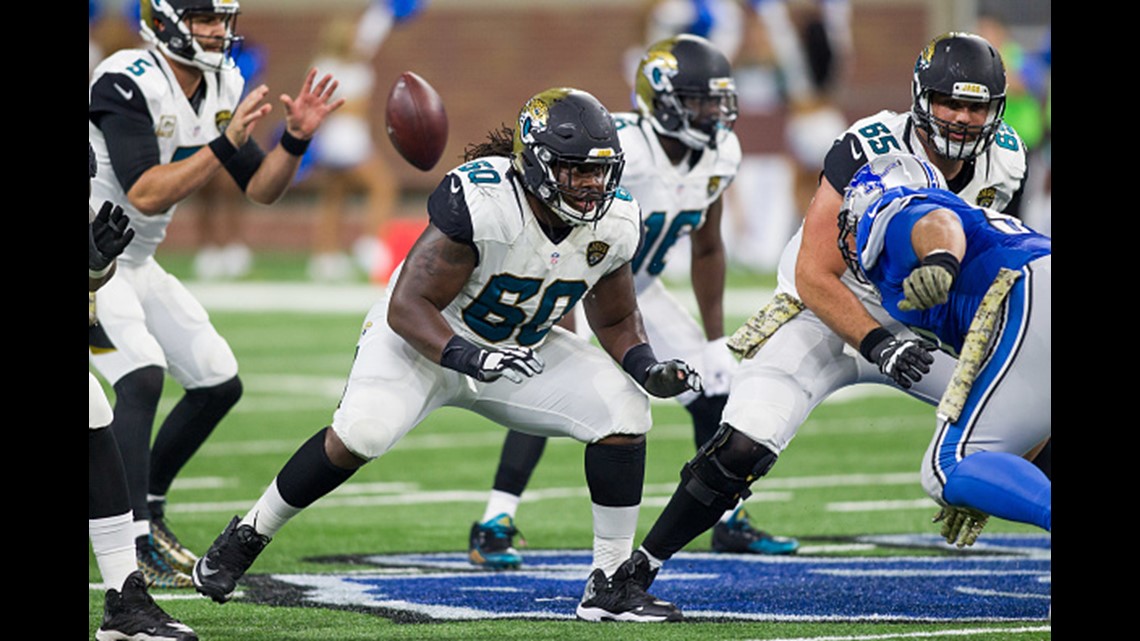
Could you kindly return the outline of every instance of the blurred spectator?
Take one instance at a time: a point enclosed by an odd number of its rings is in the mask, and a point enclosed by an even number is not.
[[[89,0],[89,80],[96,65],[111,54],[121,49],[133,48],[142,46],[142,42],[138,35],[139,13],[139,3],[134,1],[121,4],[113,2],[109,3],[104,0]]]
[[[249,274],[253,264],[253,254],[246,241],[244,230],[244,217],[246,198],[229,176],[219,173],[190,198],[196,211],[197,238],[199,246],[193,265],[195,276],[201,280],[218,280],[239,279]],[[246,37],[234,50],[233,57],[245,81],[244,93],[264,82],[265,56],[264,48]]]
[[[1013,36],[1006,21],[995,13],[981,13],[977,19],[976,32],[991,42],[1000,53],[1007,72],[1007,93],[1005,114],[1002,119],[1017,131],[1026,146],[1029,169],[1026,190],[1026,202],[1020,216],[1036,230],[1046,234],[1050,233],[1050,213],[1051,205],[1048,133],[1051,45],[1048,31],[1039,51],[1030,50]]]
[[[395,176],[377,151],[372,131],[372,99],[375,88],[374,58],[393,26],[414,17],[425,3],[412,0],[373,0],[361,15],[343,14],[332,16],[322,29],[319,40],[320,50],[314,64],[322,73],[331,73],[341,81],[335,95],[346,100],[344,106],[330,117],[315,138],[311,152],[312,180],[319,188],[318,209],[308,270],[310,278],[317,281],[343,281],[355,278],[357,268],[372,280],[386,280],[392,258],[383,238],[386,224],[395,209],[399,193]],[[362,229],[352,245],[352,259],[342,248],[344,225],[350,211],[350,198],[363,193],[366,210]]]
[[[794,198],[796,215],[802,216],[816,189],[824,157],[834,141],[847,127],[847,120],[836,101],[837,90],[850,71],[854,56],[851,29],[851,9],[849,0],[818,0],[810,7],[801,28],[796,26],[789,13],[786,0],[752,0],[753,9],[764,27],[778,63],[783,83],[783,94],[787,109],[785,133],[785,144],[795,169]]]

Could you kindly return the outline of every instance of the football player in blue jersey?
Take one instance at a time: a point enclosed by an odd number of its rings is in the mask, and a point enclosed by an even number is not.
[[[939,406],[935,433],[922,461],[922,485],[937,503],[952,510],[967,509],[979,529],[987,515],[1035,525],[1051,532],[1051,480],[1025,458],[1051,437],[1051,239],[1029,228],[1016,218],[968,203],[947,189],[943,176],[932,164],[908,153],[878,156],[854,174],[839,214],[839,249],[855,277],[874,285],[890,315],[960,360],[953,379]]]
[[[625,160],[612,115],[590,93],[568,88],[553,88],[535,95],[522,107],[513,130],[492,132],[490,140],[469,150],[468,161],[448,172],[427,201],[429,224],[395,274],[385,296],[367,313],[345,389],[332,421],[298,449],[246,516],[235,516],[194,568],[193,578],[198,591],[221,603],[230,599],[240,579],[268,543],[290,519],[346,481],[359,467],[383,455],[435,410],[446,405],[464,408],[510,428],[542,436],[567,436],[585,443],[584,466],[594,517],[593,568],[577,612],[580,618],[643,621],[679,620],[680,610],[638,588],[647,569],[630,558],[640,505],[645,463],[645,435],[652,425],[647,393],[663,398],[701,389],[701,377],[681,359],[658,360],[647,338],[634,292],[632,262],[640,240],[640,206],[619,184]],[[580,301],[601,347],[555,324]]]
[[[857,121],[834,142],[824,161],[824,171],[800,229],[786,245],[779,264],[775,297],[728,339],[729,347],[743,358],[735,372],[719,430],[682,469],[681,482],[634,556],[644,556],[653,572],[750,494],[750,486],[769,472],[814,408],[840,389],[863,382],[890,385],[928,403],[937,404],[950,381],[957,361],[920,338],[912,329],[890,316],[874,288],[854,278],[836,245],[836,219],[850,178],[870,159],[902,149],[928,161],[942,172],[948,189],[970,203],[1006,212],[1017,212],[1026,176],[1025,149],[1015,131],[1002,121],[1006,80],[1000,56],[991,44],[974,34],[951,32],[935,37],[919,54],[913,67],[911,109],[906,114],[885,110]],[[949,540],[962,541],[975,534],[981,518],[952,515],[943,531]],[[1048,469],[1048,440],[1041,451],[1028,453],[1042,469]]]
[[[281,95],[286,127],[279,144],[264,152],[250,134],[273,108],[265,101],[270,88],[262,83],[243,95],[244,81],[231,55],[239,6],[238,0],[143,0],[140,7],[140,34],[155,47],[124,49],[107,56],[93,71],[89,99],[89,138],[100,170],[92,182],[92,208],[107,199],[122,206],[136,235],[119,258],[118,275],[100,290],[99,321],[89,332],[91,363],[113,385],[116,397],[112,426],[127,469],[140,567],[150,582],[161,587],[191,587],[189,571],[197,557],[178,540],[165,521],[165,497],[175,477],[238,400],[243,392],[236,357],[198,300],[154,259],[179,203],[224,171],[251,201],[267,205],[276,202],[288,189],[310,140],[327,115],[344,103],[331,98],[337,84],[330,74],[317,80],[315,68],[309,71],[297,96]],[[186,392],[165,418],[152,443],[152,433],[165,377],[168,372]]]

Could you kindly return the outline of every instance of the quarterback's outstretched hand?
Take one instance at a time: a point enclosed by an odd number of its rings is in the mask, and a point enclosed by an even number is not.
[[[120,206],[114,204],[110,201],[105,201],[97,215],[89,224],[89,269],[93,272],[100,272],[107,268],[111,263],[124,249],[134,237],[135,231],[128,226],[129,220]]]
[[[484,349],[459,336],[454,336],[444,348],[441,359],[441,365],[460,372],[480,381],[489,382],[504,377],[515,383],[520,383],[526,378],[534,376],[542,372],[545,364],[541,357],[528,347],[512,346],[495,349]]]
[[[646,378],[642,384],[645,390],[656,397],[668,398],[689,390],[700,393],[704,387],[700,374],[682,360],[674,359],[667,361],[655,363],[648,368]]]
[[[883,338],[873,345],[865,354],[869,360],[877,365],[882,373],[890,378],[904,389],[911,387],[912,383],[920,381],[923,375],[929,372],[934,359],[930,352],[938,348],[934,343],[921,339],[910,339],[902,340],[883,329]]]
[[[982,530],[988,521],[989,515],[970,508],[951,506],[946,506],[941,508],[932,520],[933,523],[942,523],[941,534],[948,544],[952,544],[960,548],[974,544]]]
[[[296,99],[284,94],[279,97],[285,108],[287,131],[296,138],[303,140],[310,140],[327,115],[341,107],[346,102],[345,98],[333,100],[333,96],[339,84],[330,74],[326,74],[314,87],[314,82],[317,72],[316,68],[311,68]]]

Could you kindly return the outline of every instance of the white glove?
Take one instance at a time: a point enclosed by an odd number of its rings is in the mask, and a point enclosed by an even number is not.
[[[733,372],[738,365],[727,345],[728,337],[722,337],[706,343],[702,353],[702,378],[704,386],[704,396],[720,396],[729,394],[731,378]]]
[[[970,508],[951,506],[943,506],[931,521],[935,523],[942,522],[941,535],[948,544],[953,544],[960,548],[973,545],[984,527],[988,521],[989,515]]]

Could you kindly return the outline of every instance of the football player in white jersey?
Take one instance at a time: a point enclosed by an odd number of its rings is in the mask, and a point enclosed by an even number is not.
[[[242,394],[236,359],[228,343],[217,333],[203,307],[178,280],[156,263],[154,254],[179,203],[224,169],[252,201],[268,205],[279,199],[291,183],[308,142],[327,115],[343,102],[330,100],[337,83],[328,75],[315,83],[316,69],[310,70],[297,97],[282,95],[286,126],[280,144],[265,153],[250,134],[273,107],[264,102],[269,89],[261,84],[240,101],[244,80],[230,55],[239,8],[237,0],[143,0],[140,9],[140,33],[154,48],[120,50],[97,65],[91,81],[89,101],[89,135],[99,168],[91,197],[92,206],[107,200],[121,204],[136,235],[119,259],[118,276],[101,289],[97,323],[90,332],[91,362],[114,387],[116,402],[112,425],[127,468],[140,565],[150,582],[163,587],[190,587],[189,571],[197,557],[179,543],[162,518],[165,495],[174,477]],[[153,423],[167,370],[187,392],[164,421],[151,449]]]
[[[614,114],[626,162],[621,183],[642,205],[643,243],[632,261],[638,303],[650,341],[662,354],[695,364],[704,379],[704,393],[686,392],[675,397],[692,415],[695,443],[698,448],[717,431],[728,395],[730,374],[736,364],[725,344],[722,304],[726,269],[725,249],[721,234],[722,196],[735,177],[742,158],[739,141],[732,129],[737,113],[735,87],[730,63],[724,54],[703,37],[683,33],[651,44],[639,63],[634,85],[636,112]],[[512,541],[518,531],[514,520],[521,496],[546,444],[541,437],[511,431],[506,438],[492,489],[481,520],[472,524],[469,539],[469,559],[473,564],[495,569],[519,567],[522,558]],[[752,527],[744,510],[728,510],[713,532],[714,551],[788,554],[799,548],[796,540],[773,536]],[[677,240],[687,237],[691,240],[691,283],[702,321],[699,325],[658,279]]]
[[[89,538],[103,582],[107,589],[104,598],[104,617],[95,635],[97,641],[132,639],[139,641],[198,641],[194,631],[162,610],[149,595],[147,583],[137,565],[129,493],[124,465],[113,433],[109,428],[114,413],[95,374],[89,373]],[[135,236],[121,207],[105,200],[97,214],[89,203],[89,325],[94,323],[95,292],[111,279],[117,267],[117,257]],[[98,172],[94,149],[89,145],[89,176],[92,180]]]
[[[332,422],[299,448],[245,517],[235,516],[193,570],[197,590],[219,602],[230,600],[239,580],[273,536],[294,516],[347,480],[359,467],[383,454],[440,406],[463,407],[507,427],[545,436],[568,436],[585,443],[585,472],[594,512],[594,567],[577,614],[582,618],[646,621],[677,620],[676,608],[636,588],[647,568],[630,559],[644,477],[645,435],[652,426],[647,393],[664,398],[702,389],[700,376],[681,359],[658,361],[646,337],[634,291],[631,265],[640,237],[640,212],[636,201],[618,186],[625,160],[611,114],[591,94],[565,87],[539,92],[524,105],[514,128],[493,132],[488,142],[469,148],[466,162],[448,173],[428,200],[429,224],[395,274],[385,296],[366,316],[349,378]],[[602,348],[556,324],[580,300]]]
[[[750,493],[750,485],[769,471],[813,409],[839,389],[859,383],[889,384],[929,403],[937,404],[949,381],[956,362],[919,337],[887,314],[876,292],[850,275],[837,245],[837,218],[846,185],[868,158],[901,149],[930,161],[947,177],[949,189],[971,203],[1015,211],[1025,182],[1025,150],[1016,132],[1002,121],[1006,80],[999,53],[985,40],[973,34],[949,33],[936,37],[919,55],[914,68],[911,112],[902,115],[887,110],[858,121],[834,143],[825,160],[821,181],[799,232],[790,240],[780,261],[776,297],[730,338],[729,346],[744,357],[734,374],[720,430],[682,470],[682,481],[638,550],[654,571]]]

